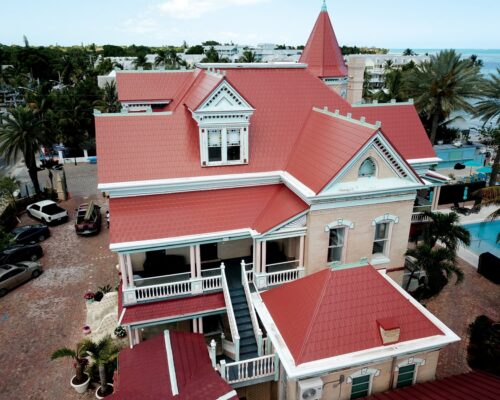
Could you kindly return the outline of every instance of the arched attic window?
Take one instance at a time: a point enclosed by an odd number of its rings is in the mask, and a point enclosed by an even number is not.
[[[372,177],[376,176],[377,168],[374,160],[370,157],[363,161],[358,171],[358,178],[361,178]]]

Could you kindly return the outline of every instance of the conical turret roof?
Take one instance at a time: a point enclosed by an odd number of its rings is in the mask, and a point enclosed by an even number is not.
[[[299,62],[308,64],[308,68],[310,72],[319,77],[343,77],[347,76],[347,69],[339,46],[336,37],[325,3],[324,2],[320,13],[300,59]]]

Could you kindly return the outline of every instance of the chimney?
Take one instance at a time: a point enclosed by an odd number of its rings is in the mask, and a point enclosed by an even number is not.
[[[385,318],[381,319],[377,319],[377,323],[379,328],[380,335],[382,340],[382,344],[384,345],[396,343],[399,341],[400,335],[400,328],[398,323],[395,318]]]
[[[348,78],[347,97],[347,101],[351,104],[361,103],[362,101],[363,87],[364,79],[365,61],[364,56],[349,56],[348,67]]]

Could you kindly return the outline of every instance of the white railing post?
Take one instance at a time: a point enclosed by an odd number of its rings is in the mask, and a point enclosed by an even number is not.
[[[225,360],[221,360],[220,363],[220,373],[222,378],[227,381],[226,372],[226,364]]]
[[[258,352],[258,356],[262,356],[263,354],[263,337],[262,330],[260,329],[258,329],[257,334],[257,340]]]
[[[279,358],[278,353],[275,353],[274,358],[274,381],[278,381],[279,379]]]
[[[214,339],[212,339],[210,343],[210,356],[212,363],[213,368],[216,369],[216,343]]]

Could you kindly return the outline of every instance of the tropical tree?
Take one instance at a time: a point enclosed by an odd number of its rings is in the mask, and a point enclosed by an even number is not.
[[[102,99],[95,101],[94,104],[99,111],[107,113],[115,113],[120,111],[121,105],[119,101],[116,87],[116,83],[114,81],[110,82],[107,82],[104,87],[102,91],[103,95]]]
[[[154,65],[155,67],[164,66],[166,65],[168,58],[166,49],[159,49],[157,52],[157,54],[154,61]]]
[[[106,365],[115,360],[118,356],[120,349],[114,342],[110,336],[108,335],[96,343],[89,340],[84,341],[84,347],[87,355],[91,358],[98,368],[101,387],[98,390],[100,396],[106,396],[112,393],[112,387],[108,383],[106,373]]]
[[[484,65],[483,60],[479,59],[477,55],[476,54],[472,54],[469,59],[471,63],[475,66],[482,67]]]
[[[173,47],[169,47],[167,50],[167,58],[168,62],[174,69],[178,67],[181,62],[181,60],[179,56],[178,57],[177,49]]]
[[[257,61],[256,58],[255,52],[250,51],[246,50],[248,51],[244,51],[242,55],[239,59],[239,62],[248,63],[254,63]]]
[[[28,106],[18,106],[8,112],[7,117],[3,117],[0,123],[0,154],[3,154],[7,162],[14,161],[19,155],[23,156],[28,172],[36,193],[41,193],[38,177],[38,169],[36,163],[36,154],[42,145],[46,144],[47,139],[43,125],[43,121],[37,111],[34,110]]]
[[[404,50],[402,54],[404,56],[413,56],[417,55],[412,49],[408,48]]]
[[[441,120],[447,119],[452,112],[460,109],[472,113],[474,109],[468,100],[479,97],[478,89],[480,81],[479,68],[467,60],[461,60],[461,55],[452,50],[444,50],[435,55],[430,56],[430,60],[422,63],[412,70],[405,79],[405,90],[409,97],[413,98],[418,111],[431,121],[430,141],[433,145],[435,141],[438,127]]]
[[[448,250],[455,256],[459,243],[466,246],[470,245],[470,233],[463,226],[459,225],[459,215],[453,212],[445,214],[445,213],[427,211],[423,214],[430,219],[424,230],[424,243],[430,247],[433,248],[438,241],[445,245]]]
[[[138,54],[136,58],[133,62],[133,64],[136,70],[137,69],[142,68],[142,69],[147,70],[151,69],[152,66],[150,62],[149,63],[145,54]]]
[[[73,379],[73,385],[79,385],[84,383],[87,381],[88,377],[85,376],[84,372],[85,368],[88,364],[87,355],[86,350],[85,343],[79,343],[74,350],[64,347],[57,350],[52,353],[51,358],[53,360],[61,358],[70,358],[74,360],[75,372],[75,376]]]
[[[449,281],[452,276],[456,275],[456,284],[460,283],[463,279],[463,273],[455,263],[455,255],[447,248],[439,247],[433,248],[426,243],[418,245],[415,249],[408,249],[406,255],[414,257],[416,265],[420,271],[425,271],[426,277],[421,280],[420,285],[415,294],[415,296],[418,300],[431,297],[439,293]]]
[[[495,205],[499,206],[493,213],[488,216],[488,219],[494,219],[500,217],[500,191],[500,186],[496,185],[497,186],[491,186],[478,190],[472,194],[479,197],[482,199],[482,205],[484,206]],[[500,241],[500,231],[496,241]]]
[[[15,199],[14,194],[19,188],[19,183],[13,178],[8,176],[4,176],[0,178],[0,196],[6,196],[9,200],[9,201],[15,208]]]
[[[218,53],[212,45],[205,53],[205,57],[203,58],[201,62],[204,63],[226,63],[230,61],[226,58],[221,58]]]

